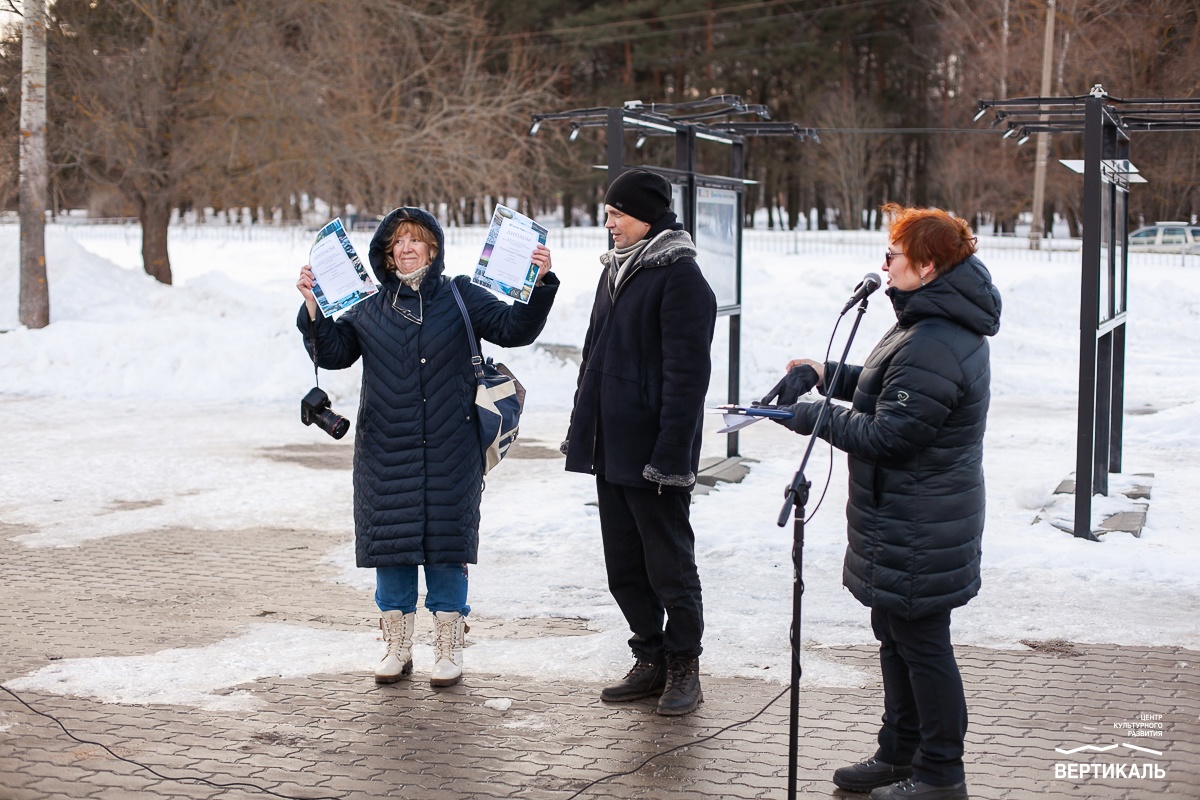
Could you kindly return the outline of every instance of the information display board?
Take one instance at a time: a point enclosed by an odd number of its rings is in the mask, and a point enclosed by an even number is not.
[[[723,309],[737,306],[740,301],[738,290],[738,252],[739,244],[738,207],[738,193],[733,190],[700,186],[696,188],[695,227],[695,242],[698,252],[697,261],[716,296],[718,308]]]

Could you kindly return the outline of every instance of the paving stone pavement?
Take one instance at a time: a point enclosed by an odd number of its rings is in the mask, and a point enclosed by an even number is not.
[[[368,674],[321,674],[299,679],[264,678],[236,688],[260,701],[252,711],[223,712],[168,705],[125,705],[39,692],[20,692],[26,702],[57,719],[77,737],[101,743],[143,767],[117,759],[100,747],[72,740],[54,723],[0,691],[0,800],[163,798],[518,798],[560,800],[576,798],[786,798],[789,705],[784,695],[753,721],[721,733],[726,725],[756,716],[784,687],[774,683],[703,676],[706,701],[694,715],[673,719],[658,717],[649,701],[613,706],[598,702],[599,687],[472,672],[468,647],[464,683],[438,692],[419,679],[378,687]],[[10,540],[21,530],[0,525],[0,684],[61,659],[134,655],[213,644],[264,618],[331,630],[368,631],[376,619],[360,592],[324,579],[312,566],[337,543],[326,534],[267,528],[232,532],[162,531],[98,540],[70,548],[29,549]],[[966,774],[973,799],[1032,798],[1200,798],[1200,652],[1176,648],[1057,643],[1021,651],[958,647],[971,715]],[[878,685],[852,689],[802,688],[797,794],[802,797],[866,797],[837,791],[829,780],[832,769],[871,753],[882,700]],[[535,636],[528,620],[518,625],[472,613],[472,637]],[[871,647],[832,647],[822,654],[872,675],[878,673]],[[1161,715],[1161,738],[1131,738],[1117,726],[1142,721],[1142,715]],[[1080,777],[1079,765],[1106,765],[1125,777]],[[1090,744],[1122,744],[1109,752],[1056,753]],[[626,772],[660,752],[661,756],[635,772],[591,783],[609,774]],[[507,711],[483,705],[497,697],[513,700]],[[1128,744],[1159,751],[1161,755],[1130,749]]]

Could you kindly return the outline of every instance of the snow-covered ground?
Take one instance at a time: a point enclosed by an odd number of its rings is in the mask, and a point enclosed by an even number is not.
[[[18,231],[0,226],[0,331],[0,406],[9,422],[0,456],[0,529],[32,531],[15,537],[26,548],[73,547],[87,540],[169,528],[232,530],[264,525],[339,532],[346,543],[324,555],[371,608],[372,574],[353,568],[349,475],[261,458],[261,448],[330,442],[323,432],[299,424],[297,405],[314,378],[293,323],[300,298],[293,285],[310,243],[304,236],[171,240],[176,286],[161,286],[141,272],[138,237],[52,230],[47,241],[52,325],[34,332],[16,326]],[[1141,538],[1111,532],[1099,543],[1079,541],[1035,517],[1074,466],[1079,262],[1000,253],[990,260],[985,240],[981,253],[1005,299],[1001,330],[993,342],[993,397],[985,457],[989,493],[982,593],[953,618],[958,643],[1011,648],[1024,638],[1200,647],[1200,552],[1189,516],[1200,474],[1200,290],[1188,267],[1159,262],[1131,268],[1124,472],[1154,474],[1149,516]],[[607,679],[626,665],[625,626],[605,587],[592,480],[563,472],[560,460],[512,460],[491,475],[484,498],[481,561],[471,572],[471,605],[491,617],[583,617],[594,635],[478,642],[470,649],[467,669],[588,680]],[[741,453],[756,460],[747,479],[697,499],[692,510],[706,609],[704,671],[712,674],[785,679],[791,603],[790,529],[774,522],[807,440],[768,422],[742,431]],[[214,690],[305,664],[312,671],[368,669],[378,654],[370,633],[305,635],[291,626],[258,624],[207,648],[60,662],[11,685],[86,694],[112,702],[170,702],[205,706]],[[776,381],[789,357],[823,355],[837,311],[864,272],[879,269],[879,257],[844,254],[809,256],[749,253],[745,256],[742,374],[743,399],[759,396]],[[818,444],[806,474],[814,484],[811,514],[833,463],[827,495],[806,530],[804,615],[805,681],[845,686],[869,679],[820,656],[822,646],[872,642],[867,611],[841,587],[846,477],[843,457]],[[537,346],[508,352],[489,348],[519,374],[528,391],[522,441],[556,448],[566,428],[577,366]],[[563,286],[540,343],[580,345],[599,268],[596,247],[554,247],[553,260]],[[881,293],[871,303],[850,356],[860,361],[895,318]],[[359,375],[355,369],[320,376],[337,410],[353,419]],[[727,324],[721,320],[711,406],[724,401]],[[467,272],[483,241],[447,247],[451,271]],[[96,512],[117,501],[163,501],[118,515]],[[706,454],[724,454],[724,436],[707,437]]]

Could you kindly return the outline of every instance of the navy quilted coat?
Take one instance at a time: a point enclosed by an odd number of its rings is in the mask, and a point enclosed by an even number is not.
[[[990,396],[989,337],[998,331],[1002,299],[983,265],[974,255],[923,288],[908,292],[888,289],[898,322],[880,341],[861,367],[847,364],[830,391],[835,398],[852,401],[852,408],[834,405],[820,436],[848,454],[849,494],[847,507],[848,541],[842,581],[860,602],[911,619],[964,605],[978,593],[985,500],[982,448]],[[812,431],[820,404],[802,403],[802,429]],[[825,374],[831,381],[837,363],[828,363]]]
[[[319,368],[343,370],[362,358],[361,398],[356,421],[353,467],[356,560],[359,568],[434,563],[476,563],[482,482],[481,446],[474,416],[475,386],[465,325],[444,273],[444,236],[435,218],[421,209],[399,208],[389,214],[378,227],[370,246],[369,261],[382,290],[332,321],[319,315],[315,327]],[[505,348],[531,344],[543,328],[557,289],[558,279],[549,273],[528,304],[507,304],[463,276],[453,278],[466,304],[476,335]],[[385,249],[393,229],[403,219],[413,219],[435,233],[439,252],[418,291],[404,286],[386,268]],[[297,322],[309,354],[313,356],[307,311],[302,305]]]

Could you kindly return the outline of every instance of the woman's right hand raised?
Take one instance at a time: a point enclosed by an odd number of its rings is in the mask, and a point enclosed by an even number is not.
[[[315,283],[315,278],[310,266],[306,264],[302,267],[299,278],[296,284],[297,288],[305,299],[306,309],[311,320],[315,321],[317,314],[317,303],[313,290]]]
[[[315,297],[312,290],[315,282],[315,279],[310,266],[306,264],[302,268],[296,286],[306,301],[315,303]]]

